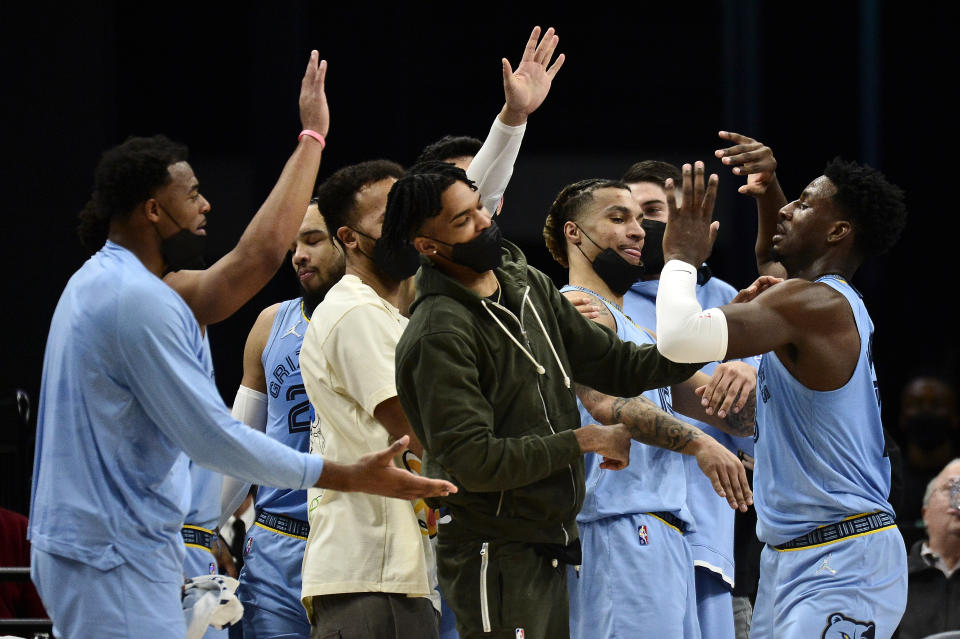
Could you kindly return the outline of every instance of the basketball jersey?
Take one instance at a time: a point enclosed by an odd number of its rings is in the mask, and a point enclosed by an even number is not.
[[[632,440],[631,444],[630,463],[626,469],[616,471],[600,469],[602,458],[594,453],[585,454],[586,492],[583,506],[577,517],[577,522],[588,522],[612,516],[648,512],[670,512],[688,524],[688,530],[694,529],[694,520],[686,503],[686,479],[682,454]],[[650,333],[642,329],[616,307],[597,296],[606,306],[616,321],[618,337],[623,341],[629,341],[639,344],[655,344]],[[668,414],[673,415],[670,387],[645,391],[642,395]],[[578,399],[582,425],[597,423]],[[596,296],[592,291],[568,285],[560,291],[583,290]]]
[[[804,534],[819,526],[836,522],[853,515],[881,510],[894,514],[887,498],[890,488],[890,463],[886,456],[881,421],[879,395],[872,357],[873,324],[858,292],[841,276],[827,275],[815,280],[832,288],[844,296],[852,309],[860,339],[859,357],[852,376],[842,387],[831,391],[816,391],[806,388],[789,373],[774,352],[764,353],[758,376],[758,396],[754,487],[758,518],[757,535],[766,544],[777,545]]]
[[[280,303],[261,359],[267,386],[267,417],[266,434],[290,447],[303,452],[309,452],[310,424],[314,417],[314,410],[307,397],[300,370],[299,354],[309,321],[302,311],[302,297]],[[264,510],[307,522],[306,502],[307,498],[305,490],[294,491],[262,486],[257,490],[256,511]]]

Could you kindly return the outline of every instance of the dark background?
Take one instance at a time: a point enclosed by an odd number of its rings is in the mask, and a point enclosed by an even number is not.
[[[578,3],[576,9],[519,8],[510,3],[399,3],[388,7],[365,3],[285,3],[248,9],[239,5],[99,3],[65,6],[30,3],[2,11],[2,56],[4,318],[2,457],[3,473],[26,478],[32,463],[19,446],[32,441],[31,426],[17,430],[10,418],[13,388],[38,395],[45,337],[54,306],[68,278],[85,257],[75,235],[75,217],[89,196],[93,170],[101,152],[129,136],[162,132],[189,145],[203,192],[213,205],[208,225],[212,258],[229,250],[276,180],[300,129],[296,107],[300,79],[311,47],[329,61],[327,89],[333,117],[320,178],[347,164],[383,156],[408,165],[424,145],[447,133],[485,135],[503,100],[499,60],[505,56],[516,66],[532,25],[556,26],[567,60],[545,104],[531,118],[501,219],[507,235],[523,247],[532,263],[559,278],[539,236],[545,212],[562,185],[587,176],[617,177],[633,160],[657,157],[679,162],[703,159],[721,176],[720,238],[710,261],[716,274],[739,288],[753,280],[754,202],[735,193],[741,182],[713,158],[717,129],[740,131],[769,143],[781,164],[777,174],[789,198],[795,197],[833,155],[872,163],[907,191],[911,217],[903,238],[889,254],[865,265],[855,279],[876,323],[875,351],[886,422],[895,425],[898,389],[919,368],[955,372],[958,346],[953,329],[956,175],[949,56],[955,23],[939,5],[870,2],[772,3],[743,1],[614,5]],[[234,317],[210,329],[220,392],[229,403],[240,380],[243,340],[261,307],[298,294],[291,271],[286,265],[269,286]],[[3,503],[20,507],[22,488],[5,483]]]

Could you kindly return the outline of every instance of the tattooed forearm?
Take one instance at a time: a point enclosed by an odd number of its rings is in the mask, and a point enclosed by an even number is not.
[[[756,396],[755,392],[751,392],[746,403],[739,413],[728,412],[725,422],[733,435],[744,437],[752,435],[754,431],[756,412]]]
[[[626,425],[633,439],[639,442],[683,453],[692,441],[702,436],[702,432],[695,427],[683,422],[659,409],[643,397],[638,397],[627,400],[621,398],[617,400],[625,402],[620,410],[620,422]]]
[[[586,387],[577,385],[576,392],[581,401],[593,417],[602,424],[612,424],[623,423],[628,429],[632,438],[642,443],[680,452],[690,452],[685,450],[691,442],[703,435],[700,430],[664,412],[643,397],[627,398],[612,397]]]

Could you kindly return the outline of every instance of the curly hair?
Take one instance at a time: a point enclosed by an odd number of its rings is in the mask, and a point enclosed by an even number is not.
[[[156,190],[168,184],[172,179],[168,169],[172,165],[188,159],[188,147],[174,142],[162,134],[149,137],[130,137],[119,145],[104,152],[95,170],[93,191],[90,199],[79,214],[77,232],[82,244],[92,254],[102,247],[107,238],[111,220],[128,218],[137,205],[153,196]]]
[[[319,186],[313,200],[317,205],[326,223],[331,236],[343,247],[336,230],[344,226],[349,226],[355,223],[356,194],[366,185],[390,178],[400,179],[405,174],[402,166],[390,160],[378,159],[347,166],[336,171]]]
[[[906,223],[907,213],[904,193],[902,189],[888,181],[881,172],[869,166],[844,161],[837,156],[825,166],[824,175],[837,187],[833,199],[845,214],[850,215],[855,234],[855,247],[864,258],[882,254],[896,244]]]
[[[425,147],[416,160],[415,164],[420,164],[432,161],[446,162],[459,157],[471,157],[476,155],[482,146],[481,140],[468,136],[455,136],[447,135]]]
[[[568,185],[560,191],[548,212],[543,230],[543,236],[547,247],[553,258],[565,268],[569,268],[566,242],[563,229],[567,221],[579,222],[587,204],[593,202],[593,191],[604,188],[620,188],[629,191],[629,187],[624,181],[598,178],[590,178]]]
[[[682,174],[679,168],[672,164],[664,161],[656,160],[644,160],[633,164],[626,171],[621,179],[624,182],[629,184],[641,182],[647,182],[656,184],[662,188],[664,188],[667,179],[673,179],[675,184],[679,186],[682,182]]]
[[[387,247],[388,252],[397,253],[409,244],[413,236],[428,218],[436,217],[442,210],[442,194],[457,181],[462,182],[475,191],[477,187],[466,175],[463,170],[452,164],[436,161],[421,162],[410,168],[405,176],[395,183],[389,194],[381,237]]]

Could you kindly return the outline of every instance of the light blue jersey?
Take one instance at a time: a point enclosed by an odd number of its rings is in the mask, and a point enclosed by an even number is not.
[[[303,385],[299,362],[299,355],[304,335],[309,324],[302,307],[302,297],[281,303],[275,316],[269,337],[261,358],[267,385],[267,417],[266,434],[272,438],[302,452],[308,452],[310,427],[314,412]],[[257,493],[256,508],[306,521],[306,491],[291,491],[262,486]]]
[[[894,514],[888,500],[890,488],[890,463],[885,451],[876,378],[872,357],[873,324],[859,295],[853,287],[839,276],[829,275],[816,280],[842,294],[850,304],[860,337],[860,352],[856,367],[849,381],[839,389],[824,392],[807,389],[791,375],[772,351],[763,356],[758,379],[758,397],[754,491],[758,519],[757,534],[762,541],[774,546],[803,535],[820,526],[837,522],[853,515],[877,511]]]
[[[302,579],[301,568],[307,536],[291,533],[289,526],[282,526],[282,531],[257,521],[250,529],[244,547],[244,566],[240,574],[237,595],[244,607],[243,627],[245,639],[262,639],[281,637],[285,639],[309,637],[310,627],[301,600]],[[307,398],[300,371],[299,354],[309,321],[303,311],[302,297],[281,303],[276,313],[261,359],[267,386],[267,414],[266,435],[293,448],[307,453],[309,447],[309,428],[315,413]],[[259,516],[263,511],[302,522],[302,527],[307,528],[306,490],[291,491],[261,486],[257,491],[256,510]]]
[[[577,517],[578,524],[611,516],[647,512],[669,512],[684,521],[691,531],[694,527],[694,519],[686,505],[686,479],[682,454],[643,444],[634,440],[631,444],[630,463],[626,469],[618,471],[600,469],[601,458],[594,453],[585,454],[586,480],[586,492],[583,505]],[[604,302],[617,323],[617,334],[620,339],[638,344],[655,344],[653,337],[614,305]],[[672,415],[671,391],[668,387],[645,391],[642,395],[659,408]],[[582,425],[597,423],[578,400]],[[567,284],[560,291],[583,290]]]
[[[181,583],[184,552],[180,531],[189,507],[190,483],[186,453],[198,462],[250,482],[304,488],[316,482],[322,469],[322,458],[294,451],[232,419],[203,364],[203,342],[195,317],[179,295],[148,270],[133,253],[110,241],[71,277],[54,312],[46,348],[39,405],[29,532],[34,548],[106,571],[126,563],[149,580]],[[87,608],[85,614],[96,615],[95,608]]]
[[[586,490],[583,506],[577,517],[583,556],[579,570],[568,569],[568,587],[570,598],[570,629],[572,638],[660,636],[699,639],[701,635],[698,624],[693,557],[685,536],[675,525],[682,522],[691,531],[695,523],[686,502],[686,478],[682,454],[632,441],[629,466],[620,472],[599,468],[601,460],[595,453],[585,454]],[[654,343],[652,335],[635,323],[613,304],[603,301],[616,322],[618,338],[639,344]],[[645,391],[643,396],[665,412],[672,414],[670,387]],[[656,587],[638,588],[638,575],[656,575]],[[597,423],[578,400],[582,425]],[[560,291],[583,290],[596,296],[592,291],[566,285]],[[681,521],[669,522],[662,518],[669,515]]]

